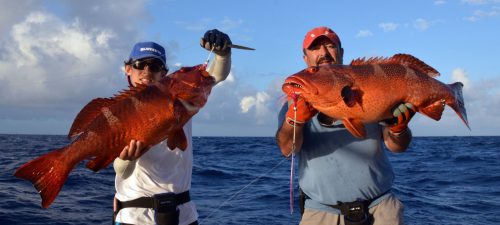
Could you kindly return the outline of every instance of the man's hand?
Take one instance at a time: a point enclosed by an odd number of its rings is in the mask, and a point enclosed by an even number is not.
[[[415,113],[415,111],[414,106],[410,103],[402,103],[396,107],[393,111],[393,114],[394,118],[386,121],[391,132],[395,134],[398,134],[406,130],[408,126],[408,124]]]
[[[125,146],[121,153],[120,152],[119,158],[123,160],[134,160],[138,158],[148,150],[152,147],[150,146],[144,146],[142,142],[134,140],[131,140],[131,141],[128,146]]]
[[[213,49],[215,54],[222,56],[224,56],[228,54],[231,50],[231,48],[227,46],[232,43],[228,35],[216,29],[212,29],[214,30],[209,30],[205,33],[203,38],[201,38],[200,43],[201,46],[209,51],[211,51],[213,47]]]
[[[286,115],[286,120],[285,122],[292,126],[295,125],[300,126],[306,123],[307,122],[319,112],[315,109],[308,103],[302,98],[299,96],[294,96],[292,97],[288,97],[289,106]],[[296,112],[294,111],[294,107],[295,105]]]

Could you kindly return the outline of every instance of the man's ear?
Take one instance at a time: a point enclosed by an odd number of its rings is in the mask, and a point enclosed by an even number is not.
[[[125,65],[124,68],[125,74],[126,76],[130,76],[132,71],[131,72],[132,68],[131,65]]]

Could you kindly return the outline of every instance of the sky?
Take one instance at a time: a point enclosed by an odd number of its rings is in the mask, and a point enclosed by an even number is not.
[[[155,41],[164,46],[167,52],[167,62],[172,71],[181,67],[204,63],[209,53],[199,46],[199,40],[207,30],[216,28],[228,34],[233,43],[253,47],[255,51],[232,50],[232,69],[227,80],[214,87],[207,104],[194,118],[193,136],[274,136],[277,128],[277,115],[284,95],[280,88],[285,78],[305,68],[301,47],[305,33],[316,26],[329,26],[340,36],[344,50],[344,63],[363,57],[389,57],[398,53],[412,54],[440,72],[439,81],[444,83],[463,82],[463,93],[471,130],[467,128],[450,108],[446,108],[440,122],[417,114],[409,124],[415,136],[467,136],[500,135],[500,21],[500,0],[342,1],[257,0],[253,1],[135,0],[126,1],[78,0],[58,1],[17,0],[2,2],[0,9],[0,117],[0,134],[67,134],[74,118],[81,108],[93,98],[110,97],[127,86],[122,63],[127,59],[133,44],[139,41]]]

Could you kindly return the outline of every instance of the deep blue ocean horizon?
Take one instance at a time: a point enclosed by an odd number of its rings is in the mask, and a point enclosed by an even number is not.
[[[500,224],[499,210],[500,206],[500,136],[449,136],[433,137],[415,137],[407,152],[399,154],[387,153],[396,174],[393,191],[405,205],[405,224]],[[193,178],[191,193],[200,215],[199,219],[202,224],[298,224],[300,216],[297,198],[294,202],[294,214],[289,213],[289,185],[290,161],[282,157],[273,137],[218,137],[198,136],[193,138],[194,156]],[[40,207],[41,200],[30,182],[16,178],[12,175],[16,169],[26,162],[49,151],[66,145],[68,141],[64,135],[40,135],[0,134],[1,164],[4,168],[0,180],[1,187],[0,192],[0,224],[111,224],[112,202],[114,191],[114,172],[111,166],[95,174],[86,168],[82,162],[72,172],[55,201],[47,210]],[[295,196],[297,197],[297,183],[295,179]]]

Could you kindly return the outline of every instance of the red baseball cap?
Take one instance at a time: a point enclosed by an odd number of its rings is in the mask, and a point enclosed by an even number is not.
[[[328,38],[331,41],[338,46],[342,46],[339,38],[335,32],[329,28],[327,27],[318,27],[309,31],[306,35],[303,42],[303,49],[305,49],[309,48],[312,43],[319,37],[324,36]]]

